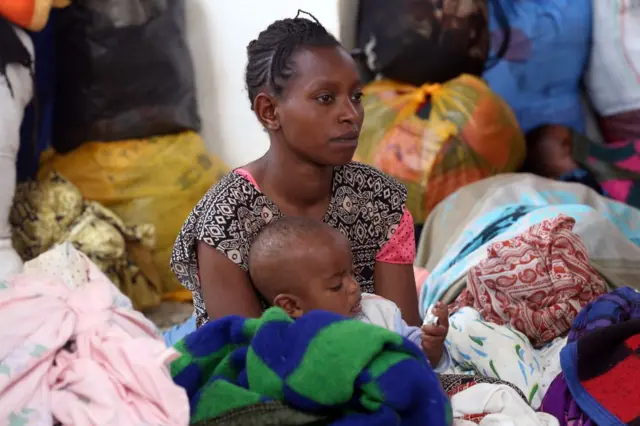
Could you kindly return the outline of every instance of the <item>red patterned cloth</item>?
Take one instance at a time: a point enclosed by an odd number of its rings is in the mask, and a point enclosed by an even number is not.
[[[562,214],[555,218],[533,226],[526,232],[509,240],[494,243],[488,249],[488,257],[468,272],[467,287],[454,303],[453,311],[468,305],[479,311],[484,320],[502,325],[508,323],[529,337],[533,345],[539,347],[566,333],[580,310],[591,301],[606,291],[606,284],[589,263],[587,251],[578,235],[572,232],[575,220]]]

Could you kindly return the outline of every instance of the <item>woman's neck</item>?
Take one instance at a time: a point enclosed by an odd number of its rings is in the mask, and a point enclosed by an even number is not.
[[[271,147],[268,152],[259,160],[254,163],[258,177],[259,185],[264,192],[278,204],[282,204],[304,211],[319,206],[326,208],[331,199],[333,172],[333,166],[319,166],[303,161],[292,153],[277,152]]]

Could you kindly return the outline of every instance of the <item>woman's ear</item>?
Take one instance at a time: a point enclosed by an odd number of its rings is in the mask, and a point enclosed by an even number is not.
[[[273,305],[282,309],[292,318],[296,319],[302,316],[304,312],[301,304],[301,300],[296,296],[289,294],[279,294],[274,298]]]
[[[274,131],[279,130],[280,124],[276,111],[277,101],[267,93],[261,92],[255,98],[253,106],[254,111],[258,119],[267,130]]]

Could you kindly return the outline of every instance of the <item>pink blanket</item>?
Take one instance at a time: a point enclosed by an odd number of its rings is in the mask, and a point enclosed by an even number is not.
[[[487,258],[468,272],[467,287],[454,303],[454,309],[469,305],[479,311],[484,320],[498,324],[510,324],[527,336],[534,346],[541,346],[568,332],[574,319],[583,307],[607,290],[605,282],[590,265],[587,252],[580,238],[572,231],[575,219],[562,215],[533,226],[526,232],[509,240],[497,242],[489,246]]]
[[[84,426],[131,425],[187,425],[189,421],[189,404],[184,391],[172,382],[167,365],[177,354],[171,349],[167,349],[153,325],[140,314],[122,306],[122,296],[102,273],[86,257],[74,252],[81,263],[74,266],[85,281],[79,285],[65,281],[61,274],[33,271],[34,267],[6,282],[0,282],[0,391],[0,425],[51,425],[54,419],[64,425]],[[67,268],[71,266],[57,264],[52,267]],[[68,245],[53,250],[69,250]]]

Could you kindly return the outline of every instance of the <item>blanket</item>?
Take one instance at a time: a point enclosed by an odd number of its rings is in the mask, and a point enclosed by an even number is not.
[[[179,355],[176,351],[166,348],[155,327],[143,315],[132,310],[131,304],[89,259],[68,244],[57,247],[25,265],[25,272],[0,283],[0,315],[2,322],[0,333],[0,425],[40,426],[53,424],[83,426],[187,425],[189,421],[189,406],[186,392],[171,380],[168,364]]]
[[[472,306],[480,312],[484,320],[500,325],[509,324],[524,334],[538,348],[565,334],[582,308],[607,290],[606,284],[590,264],[588,255],[582,241],[573,231],[575,220],[562,214],[555,218],[535,225],[525,232],[511,239],[491,244],[487,250],[487,258],[469,270],[467,281],[468,285],[457,300],[455,306]]]
[[[181,355],[171,366],[173,380],[186,390],[190,400],[192,424],[215,418],[236,409],[269,400],[281,401],[295,409],[315,414],[334,415],[333,425],[430,425],[437,426],[450,424],[451,408],[437,378],[420,349],[394,332],[323,311],[312,311],[294,322],[280,308],[270,308],[258,319],[246,319],[232,315],[206,324],[174,345]]]
[[[640,424],[640,393],[637,388],[640,381],[640,319],[634,319],[595,330],[585,335],[576,341],[568,344],[561,353],[561,363],[567,386],[577,403],[584,412],[595,424],[611,426],[632,426]]]
[[[467,286],[467,272],[486,257],[487,248],[496,241],[509,239],[524,232],[536,223],[564,214],[577,220],[573,230],[582,240],[591,264],[610,286],[616,288],[627,284],[639,288],[637,278],[640,272],[640,211],[624,204],[602,197],[591,189],[580,184],[560,182],[526,174],[504,174],[480,181],[462,188],[438,205],[425,224],[415,264],[431,271],[422,287],[420,296],[421,312],[427,312],[436,301],[441,300],[449,303]]]
[[[595,413],[599,420],[603,420],[602,414],[607,416],[604,424],[622,424],[616,419],[612,419],[607,413],[607,401],[598,409],[597,397],[613,400],[605,394],[612,391],[605,386],[596,386],[594,397],[590,396],[589,387],[584,387],[578,374],[589,375],[595,371],[593,384],[602,379],[614,383],[613,389],[622,389],[622,394],[618,399],[622,402],[622,406],[634,407],[633,403],[625,398],[638,394],[634,387],[633,374],[621,378],[620,373],[624,363],[620,362],[626,357],[624,339],[614,339],[608,344],[599,338],[584,340],[582,339],[599,330],[605,335],[613,335],[618,325],[640,320],[640,293],[628,287],[621,287],[596,299],[583,309],[573,323],[568,338],[569,345],[562,351],[562,368],[566,371],[555,379],[544,398],[540,410],[554,415],[562,421],[562,425],[579,426],[593,426],[601,423],[592,421],[589,413]],[[576,363],[578,355],[586,358],[587,364],[581,361]],[[610,360],[611,354],[623,355],[617,359]],[[628,360],[633,362],[633,357]]]

